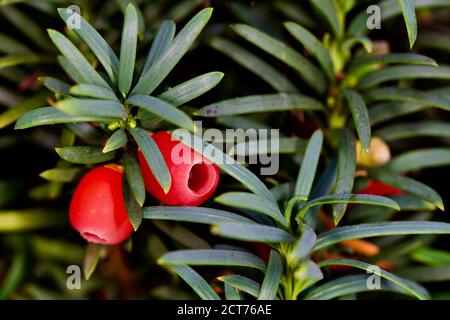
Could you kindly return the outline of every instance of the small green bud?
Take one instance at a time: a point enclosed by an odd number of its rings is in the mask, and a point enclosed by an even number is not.
[[[137,124],[136,120],[133,118],[128,118],[127,121],[127,126],[130,128],[136,128]]]
[[[333,97],[328,97],[326,101],[328,107],[332,108],[334,107],[336,103],[336,99]]]
[[[114,121],[116,122],[112,122],[108,124],[107,128],[111,131],[113,131],[119,128],[120,128],[121,125],[119,121]]]
[[[343,128],[345,125],[345,117],[342,115],[335,113],[333,113],[330,118],[330,127],[333,128]]]
[[[358,78],[353,76],[348,76],[350,77],[347,77],[346,81],[346,85],[348,88],[352,88],[356,86],[358,82]]]

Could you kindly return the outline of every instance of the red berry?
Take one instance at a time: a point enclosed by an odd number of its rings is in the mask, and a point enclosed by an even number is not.
[[[120,243],[129,237],[132,231],[132,226],[128,217],[123,197],[122,190],[123,168],[117,165],[107,165],[93,168],[82,178],[77,187],[71,201],[69,213],[70,223],[88,242],[104,244],[115,244]]]
[[[145,182],[146,190],[161,202],[168,205],[191,206],[199,206],[208,200],[217,188],[220,172],[218,167],[200,154],[194,150],[174,138],[167,132],[159,132],[152,135],[166,162],[172,178],[171,186],[167,194],[164,191],[152,173],[141,151],[138,152],[138,158]]]
[[[403,194],[403,191],[394,187],[385,184],[373,179],[371,179],[366,186],[366,187],[356,192],[356,193],[361,194],[367,194],[384,196],[395,195],[399,195]]]

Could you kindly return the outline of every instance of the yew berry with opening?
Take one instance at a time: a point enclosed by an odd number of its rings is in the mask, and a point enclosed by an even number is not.
[[[116,165],[104,165],[91,170],[82,178],[77,187],[71,201],[69,212],[69,217],[71,225],[78,231],[83,238],[92,243],[107,244],[117,244],[122,242],[129,237],[133,229],[128,217],[122,192],[123,167]]]
[[[209,199],[216,189],[219,181],[220,171],[218,167],[199,153],[174,138],[167,131],[154,133],[152,137],[160,150],[163,157],[167,164],[172,180],[170,189],[166,194],[151,171],[141,151],[138,152],[138,159],[143,174],[146,190],[157,199],[163,203],[168,205],[189,206],[199,206]]]

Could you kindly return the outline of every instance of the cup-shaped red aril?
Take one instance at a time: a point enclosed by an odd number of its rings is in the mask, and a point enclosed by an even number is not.
[[[81,236],[89,242],[103,244],[114,244],[121,243],[129,237],[133,229],[128,217],[122,192],[123,168],[117,165],[105,165],[90,170],[81,180],[77,186],[71,201],[69,212],[69,217],[71,225],[79,232]]]
[[[153,196],[161,202],[168,205],[189,206],[199,206],[209,199],[216,189],[219,181],[220,171],[217,166],[197,152],[174,138],[167,132],[158,132],[151,135],[157,145],[168,167],[171,177],[171,187],[166,194],[151,171],[144,156],[139,149],[138,158],[144,179],[146,190]]]

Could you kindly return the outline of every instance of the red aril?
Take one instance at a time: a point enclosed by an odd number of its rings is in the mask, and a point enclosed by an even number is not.
[[[69,212],[70,223],[80,234],[84,238],[89,242],[103,244],[114,244],[121,243],[129,237],[132,231],[132,226],[128,217],[123,197],[122,190],[123,168],[117,165],[104,165],[91,170],[82,178],[77,187],[71,201]]]

